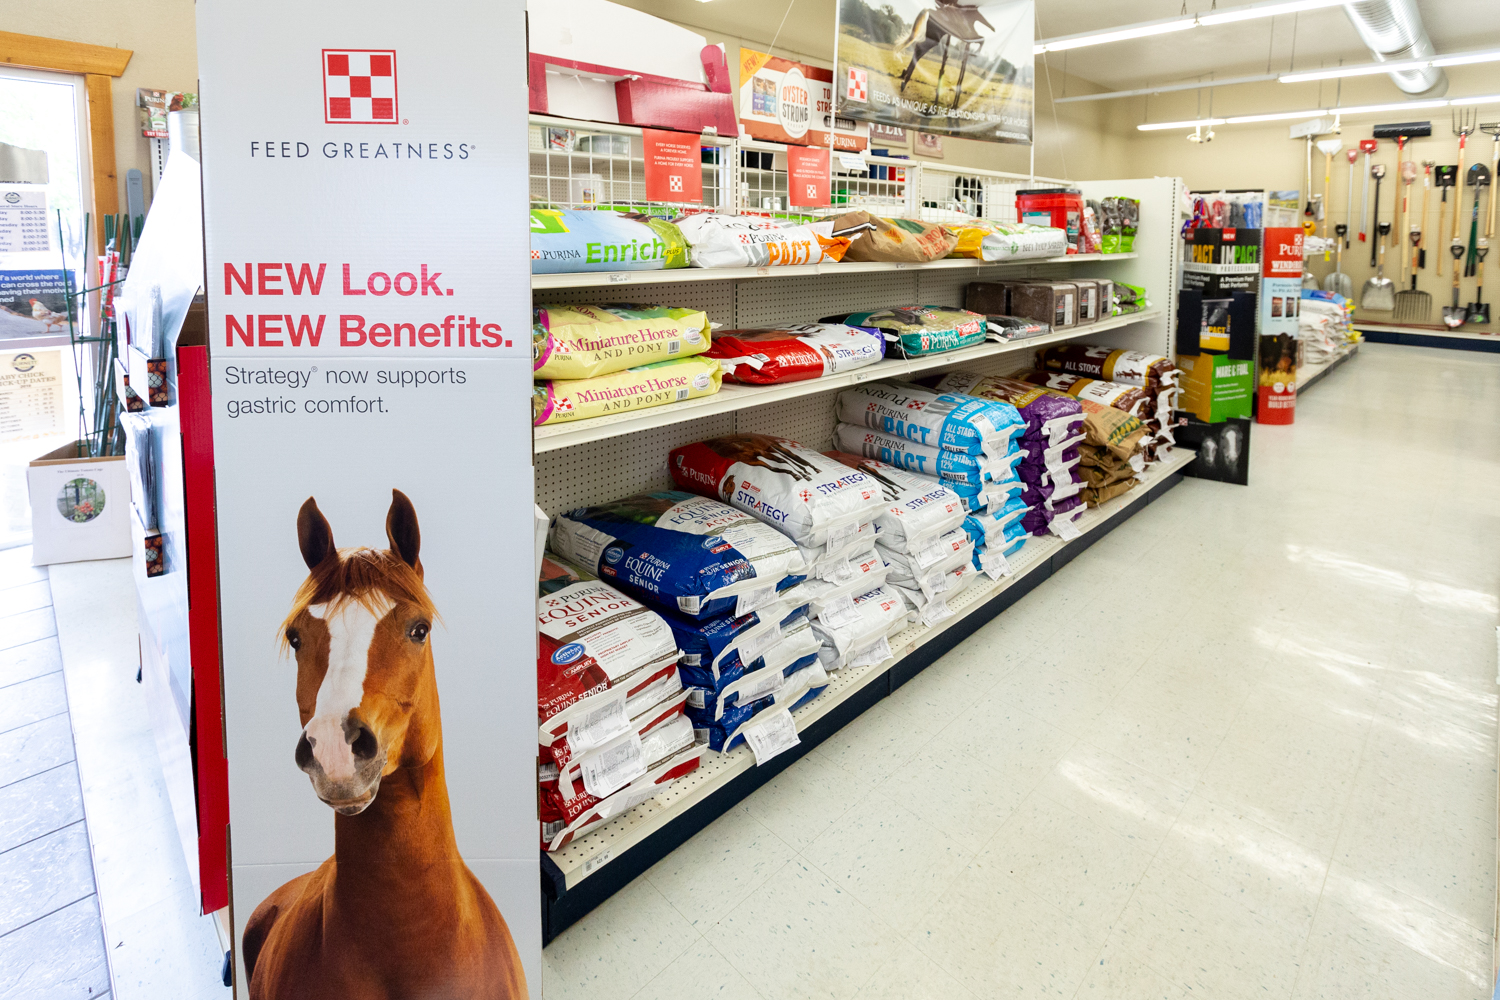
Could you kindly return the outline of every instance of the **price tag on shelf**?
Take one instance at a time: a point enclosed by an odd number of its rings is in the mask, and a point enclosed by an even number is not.
[[[763,712],[754,721],[743,728],[741,732],[755,757],[757,765],[763,764],[788,749],[801,743],[797,733],[795,721],[786,707]]]
[[[631,275],[627,272],[614,272],[609,274],[609,281],[613,283],[626,282],[631,281]]]
[[[613,858],[612,850],[605,850],[585,860],[583,867],[583,874],[588,875],[609,863]]]

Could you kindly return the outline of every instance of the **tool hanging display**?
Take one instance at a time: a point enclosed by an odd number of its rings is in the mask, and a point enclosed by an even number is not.
[[[1483,263],[1489,249],[1487,238],[1480,236],[1476,250],[1479,265],[1477,273],[1476,286],[1476,300],[1469,307],[1466,319],[1469,324],[1480,325],[1488,325],[1490,321],[1489,304],[1484,302],[1482,297],[1483,277]],[[1491,197],[1493,204],[1493,193]]]
[[[1375,244],[1378,249],[1378,260],[1377,273],[1366,281],[1361,293],[1360,308],[1371,311],[1392,311],[1395,305],[1394,283],[1384,275],[1383,267],[1385,248],[1385,238],[1391,230],[1391,223],[1382,223],[1372,227],[1378,235]]]
[[[1475,275],[1478,263],[1477,253],[1479,232],[1479,204],[1483,191],[1490,186],[1490,175],[1488,167],[1481,163],[1475,163],[1469,169],[1467,176],[1467,185],[1473,189],[1473,202],[1470,231],[1464,276],[1471,277]]]
[[[1411,228],[1411,237],[1413,249],[1413,269],[1425,269],[1426,259],[1426,250],[1422,243],[1423,228],[1428,214],[1429,206],[1429,199],[1434,161],[1424,160],[1422,164],[1424,172],[1424,184],[1421,215]]]
[[[1453,260],[1452,305],[1444,307],[1443,314],[1444,324],[1450,328],[1458,328],[1466,323],[1468,315],[1468,310],[1460,304],[1460,285],[1461,271],[1459,265],[1459,261],[1463,254],[1462,244],[1455,238],[1448,249]]]
[[[1437,271],[1440,278],[1444,273],[1446,257],[1443,252],[1443,234],[1447,223],[1448,207],[1448,189],[1456,187],[1458,167],[1454,165],[1439,165],[1434,168],[1435,183],[1442,193],[1438,225],[1434,240],[1438,258]]]
[[[1500,174],[1500,123],[1486,123],[1479,126],[1482,131],[1492,136],[1492,159],[1490,168],[1492,180]],[[1491,190],[1485,232],[1485,238],[1492,238],[1494,234],[1495,215],[1496,213],[1494,192]]]
[[[1360,140],[1359,149],[1365,154],[1364,171],[1364,178],[1358,236],[1360,242],[1367,242],[1367,232],[1365,224],[1369,207],[1369,194],[1370,158],[1377,148],[1378,144],[1375,139]]]
[[[1370,168],[1370,173],[1375,179],[1375,189],[1372,220],[1372,230],[1378,230],[1380,225],[1379,221],[1380,195],[1381,182],[1386,173],[1386,167],[1381,164],[1376,164]],[[1370,265],[1376,267],[1376,246],[1372,242]]]

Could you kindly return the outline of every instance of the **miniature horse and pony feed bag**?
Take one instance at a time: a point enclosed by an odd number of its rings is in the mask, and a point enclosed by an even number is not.
[[[711,326],[703,310],[647,305],[553,305],[540,306],[533,310],[533,374],[536,379],[577,379],[594,377],[665,360],[702,354],[710,348]]]
[[[598,573],[601,579],[639,599],[698,619],[727,612],[743,615],[776,602],[779,588],[796,583],[804,567],[802,555],[790,539],[743,513],[711,499],[675,491],[641,495],[558,515],[550,531],[549,546],[558,554]]]
[[[669,453],[670,472],[678,486],[725,502],[760,519],[805,546],[826,546],[833,552],[858,533],[860,525],[875,520],[885,507],[882,488],[872,477],[789,440],[763,435],[738,433],[676,448]]]

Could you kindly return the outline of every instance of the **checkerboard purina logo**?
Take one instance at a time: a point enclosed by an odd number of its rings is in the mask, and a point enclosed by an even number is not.
[[[395,124],[399,122],[395,50],[346,49],[323,49],[322,54],[325,122],[331,124]]]

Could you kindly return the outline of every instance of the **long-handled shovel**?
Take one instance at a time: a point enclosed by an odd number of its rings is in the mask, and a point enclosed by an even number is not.
[[[1372,214],[1372,230],[1378,231],[1380,226],[1379,217],[1381,182],[1386,173],[1386,167],[1381,164],[1375,164],[1370,169],[1371,176],[1375,178],[1375,190]],[[1376,245],[1372,240],[1371,247],[1371,267],[1376,265],[1377,249]]]
[[[1323,237],[1326,243],[1328,232],[1328,219],[1329,193],[1332,157],[1342,149],[1343,144],[1341,138],[1318,140],[1317,146],[1325,156],[1325,173],[1323,199]],[[1330,259],[1330,252],[1325,244],[1325,263]]]
[[[1488,325],[1490,321],[1490,315],[1489,304],[1484,302],[1482,298],[1483,274],[1483,263],[1489,250],[1488,241],[1485,237],[1480,237],[1476,251],[1479,267],[1477,272],[1476,293],[1476,301],[1468,306],[1467,323],[1477,325]]]
[[[1342,223],[1335,225],[1336,241],[1336,269],[1324,277],[1323,284],[1323,290],[1341,295],[1347,299],[1353,296],[1353,282],[1349,275],[1342,272],[1342,257],[1349,229],[1348,225]]]
[[[1360,308],[1369,311],[1391,311],[1394,307],[1394,284],[1390,279],[1385,277],[1383,271],[1386,237],[1391,232],[1391,225],[1387,223],[1377,225],[1378,265],[1376,275],[1367,280],[1362,290]]]
[[[1411,225],[1411,238],[1413,249],[1413,269],[1421,268],[1425,270],[1426,256],[1426,250],[1422,243],[1423,228],[1428,212],[1432,170],[1435,161],[1422,161],[1424,170],[1424,183],[1422,207],[1422,215]]]
[[[1369,178],[1371,174],[1370,156],[1377,149],[1378,143],[1376,139],[1360,140],[1359,149],[1365,154],[1363,191],[1358,236],[1359,242],[1367,242],[1367,232],[1365,225],[1369,204]],[[1372,265],[1374,261],[1372,253]]]
[[[1460,290],[1461,270],[1458,263],[1465,253],[1462,243],[1455,237],[1449,248],[1453,261],[1452,306],[1444,306],[1443,319],[1446,326],[1455,329],[1463,325],[1467,320],[1467,309],[1460,304]]]
[[[1438,262],[1437,271],[1440,278],[1445,272],[1445,258],[1442,252],[1444,227],[1447,221],[1448,209],[1448,189],[1456,187],[1458,166],[1450,165],[1439,165],[1434,168],[1435,183],[1442,193],[1438,225],[1434,245],[1437,249]]]

